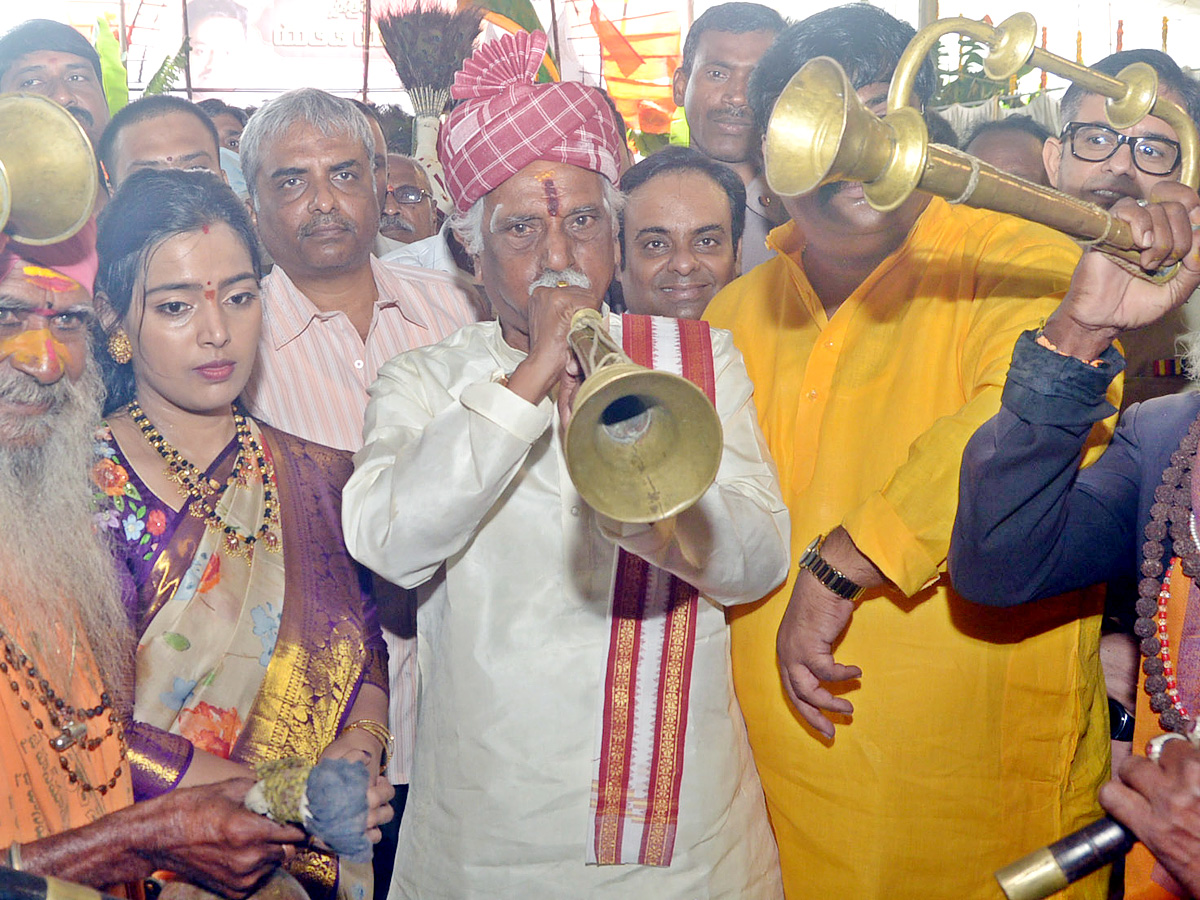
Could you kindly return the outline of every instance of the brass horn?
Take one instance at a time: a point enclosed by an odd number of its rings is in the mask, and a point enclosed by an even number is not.
[[[98,187],[97,163],[89,140],[77,120],[60,105],[43,96],[31,94],[0,94],[0,228],[15,240],[32,245],[49,245],[63,241],[77,233],[90,218]]]
[[[825,56],[810,60],[787,84],[774,108],[764,143],[765,174],[770,188],[782,197],[799,196],[835,181],[862,181],[866,198],[873,208],[887,211],[901,205],[915,189],[974,207],[1009,213],[1048,226],[1137,263],[1138,256],[1128,225],[1099,207],[1053,189],[1025,181],[955,149],[930,143],[923,117],[909,102],[913,83],[923,60],[944,34],[959,32],[983,42],[989,50],[984,69],[991,78],[1006,79],[1028,63],[1077,81],[1088,90],[1107,97],[1106,113],[1113,128],[1128,128],[1147,115],[1159,116],[1176,130],[1181,146],[1181,182],[1196,189],[1199,139],[1195,125],[1178,105],[1157,96],[1157,75],[1149,65],[1135,62],[1113,79],[1035,47],[1036,21],[1029,13],[1018,13],[996,27],[964,18],[943,19],[919,31],[901,57],[889,90],[888,111],[881,119],[863,107],[840,65]]]
[[[572,318],[568,341],[586,376],[576,395],[563,445],[569,475],[585,501],[597,511],[620,522],[648,523],[675,515],[695,503],[715,479],[723,448],[722,427],[714,407],[700,387],[679,376],[634,364],[607,332],[602,315],[594,309],[579,309]]]

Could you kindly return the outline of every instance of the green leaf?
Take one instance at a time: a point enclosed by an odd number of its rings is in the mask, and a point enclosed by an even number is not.
[[[190,49],[189,39],[185,38],[176,55],[165,60],[147,84],[143,95],[167,93],[176,88],[176,83],[182,75]]]
[[[174,650],[182,652],[188,650],[191,646],[191,641],[181,634],[173,632],[167,632],[163,634],[163,639],[166,644]]]

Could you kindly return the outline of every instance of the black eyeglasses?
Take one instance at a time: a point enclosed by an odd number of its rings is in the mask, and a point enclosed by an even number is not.
[[[429,192],[412,185],[404,185],[396,187],[389,186],[386,193],[393,196],[398,203],[408,205],[412,205],[420,203],[426,198],[431,198],[432,196]]]
[[[1174,171],[1180,160],[1181,148],[1178,142],[1164,137],[1150,136],[1128,136],[1104,125],[1093,123],[1071,122],[1063,129],[1062,138],[1069,141],[1072,154],[1082,161],[1099,162],[1111,158],[1123,144],[1129,144],[1133,162],[1137,169],[1149,175],[1164,176]]]

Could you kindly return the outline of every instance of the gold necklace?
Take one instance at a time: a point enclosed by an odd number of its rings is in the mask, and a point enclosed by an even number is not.
[[[35,729],[45,734],[50,747],[57,754],[60,767],[66,774],[69,782],[85,794],[94,791],[102,796],[115,787],[122,774],[127,752],[123,731],[109,694],[102,691],[99,706],[78,709],[59,696],[44,675],[38,671],[30,658],[10,635],[0,629],[3,657],[0,661],[0,675],[7,678],[10,689],[20,697],[19,706],[31,715]],[[72,765],[64,752],[73,747],[88,753],[96,751],[106,740],[115,735],[119,746],[119,761],[111,777],[104,783],[93,786],[80,766]],[[87,738],[88,721],[99,717],[108,711],[108,726],[99,737]],[[37,712],[24,692],[30,693],[44,709],[43,713]],[[73,633],[72,644],[72,675],[75,650],[75,637]],[[47,733],[43,714],[55,733]]]
[[[250,560],[256,547],[261,543],[271,552],[279,552],[279,508],[273,463],[267,457],[265,449],[254,437],[247,420],[235,403],[232,409],[238,451],[233,470],[223,486],[217,480],[209,478],[174,448],[149,420],[137,402],[133,401],[126,406],[131,419],[139,428],[145,439],[167,464],[167,477],[178,485],[181,495],[193,499],[189,511],[193,517],[204,519],[207,529],[221,534],[226,550],[234,556],[243,555]],[[262,520],[256,531],[245,535],[235,526],[223,520],[216,510],[216,505],[224,491],[235,484],[246,486],[253,477],[264,485]]]

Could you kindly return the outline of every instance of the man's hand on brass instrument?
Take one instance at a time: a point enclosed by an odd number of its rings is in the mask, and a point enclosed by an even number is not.
[[[512,391],[532,403],[538,404],[562,381],[568,389],[568,403],[574,392],[571,383],[576,381],[578,365],[567,341],[572,316],[579,308],[599,308],[599,301],[592,288],[556,283],[552,286],[542,286],[535,282],[526,312],[529,344],[528,355],[509,376],[508,385]]]
[[[1099,249],[1088,249],[1078,264],[1067,294],[1045,325],[1045,336],[1062,353],[1086,360],[1097,359],[1119,334],[1153,322],[1183,303],[1200,283],[1200,198],[1194,190],[1173,181],[1156,184],[1147,203],[1125,198],[1112,207],[1111,213],[1129,224],[1137,247],[1141,249],[1140,266],[1148,273],[1180,263],[1173,278],[1159,284],[1139,275]]]

